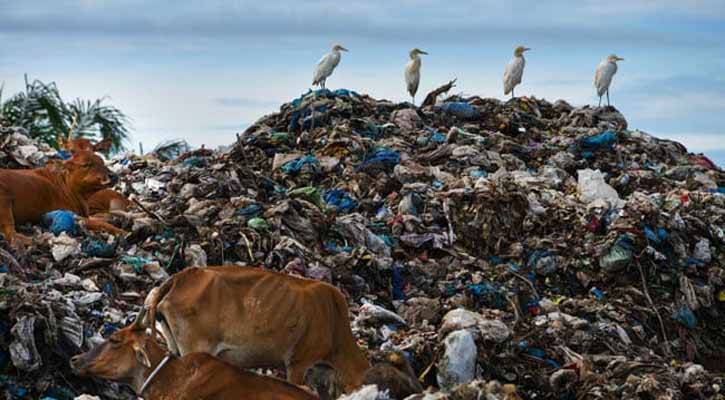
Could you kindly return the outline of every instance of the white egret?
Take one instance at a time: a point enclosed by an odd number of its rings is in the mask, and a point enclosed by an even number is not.
[[[597,66],[595,77],[595,85],[599,99],[599,106],[601,107],[602,96],[606,93],[608,107],[610,105],[609,94],[609,87],[613,77],[618,70],[617,61],[625,60],[613,54],[610,55]]]
[[[417,48],[413,48],[409,54],[410,60],[406,66],[404,72],[407,89],[412,98],[413,105],[415,105],[415,97],[420,81],[421,58],[418,56],[422,54],[427,55],[428,53]]]
[[[525,62],[523,55],[524,52],[531,49],[523,46],[518,46],[515,50],[513,59],[508,64],[505,70],[503,79],[504,85],[504,94],[507,95],[510,91],[512,98],[514,97],[514,87],[521,83]]]
[[[313,81],[313,85],[319,85],[323,88],[325,88],[325,81],[332,73],[340,61],[341,57],[340,51],[347,51],[349,50],[340,45],[335,44],[332,48],[331,52],[322,57],[318,63],[314,71]]]

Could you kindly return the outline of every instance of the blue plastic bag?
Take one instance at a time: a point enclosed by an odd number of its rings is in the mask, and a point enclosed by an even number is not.
[[[263,207],[258,204],[252,204],[250,205],[238,210],[236,213],[243,216],[248,217],[254,216],[258,214],[262,211]]]
[[[440,109],[455,116],[459,118],[467,119],[471,118],[475,118],[479,116],[479,114],[474,107],[469,104],[465,102],[450,102],[444,104],[440,106]]]
[[[58,235],[63,232],[65,232],[71,235],[78,235],[80,232],[79,227],[76,221],[76,214],[70,211],[64,210],[54,210],[42,216],[42,222],[53,234]]]
[[[333,92],[326,88],[322,89],[318,89],[314,91],[314,95],[318,97],[325,96],[330,98],[334,98],[340,96],[348,96],[352,95],[359,96],[356,92],[344,88],[338,89]],[[308,90],[307,92],[296,98],[291,101],[291,105],[296,108],[300,106],[303,100],[313,92],[312,90]]]
[[[83,243],[82,248],[83,253],[90,257],[111,258],[115,257],[116,253],[116,244],[104,242],[102,241],[90,240]]]
[[[356,170],[359,170],[371,165],[378,164],[383,164],[386,166],[391,168],[400,163],[400,156],[397,152],[384,148],[380,148],[375,150],[365,161],[356,167]]]
[[[310,155],[306,155],[304,156],[286,163],[281,167],[284,172],[290,175],[297,175],[305,164],[309,164],[317,167],[319,164],[317,160],[314,156]]]
[[[338,189],[331,189],[326,192],[323,196],[323,198],[328,205],[337,207],[339,209],[345,211],[349,211],[357,207],[358,202],[342,190]]]
[[[679,322],[684,326],[691,329],[696,327],[698,323],[696,318],[692,311],[687,307],[682,307],[672,315],[673,319],[677,320]]]
[[[600,148],[612,148],[616,142],[617,138],[616,134],[608,130],[598,135],[581,139],[579,142],[582,147],[587,148],[595,149]]]

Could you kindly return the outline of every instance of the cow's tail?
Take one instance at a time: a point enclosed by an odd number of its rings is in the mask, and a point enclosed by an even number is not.
[[[152,300],[149,306],[149,319],[148,319],[151,331],[151,336],[154,341],[158,340],[157,339],[156,320],[156,314],[157,308],[159,303],[168,292],[176,286],[177,276],[173,276],[166,280],[158,289],[156,294]]]

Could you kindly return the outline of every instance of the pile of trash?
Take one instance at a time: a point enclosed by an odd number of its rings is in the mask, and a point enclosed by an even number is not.
[[[28,137],[24,128],[10,126],[6,120],[0,118],[0,168],[5,168],[16,169],[38,167],[44,165],[47,159],[58,158],[58,152],[46,144],[34,140]]]
[[[70,356],[89,347],[134,318],[149,291],[171,274],[190,266],[238,264],[264,267],[334,284],[348,296],[353,331],[372,361],[388,350],[403,351],[426,391],[415,399],[464,398],[514,399],[725,398],[725,195],[725,173],[703,155],[689,154],[681,144],[629,129],[625,118],[614,108],[573,107],[565,102],[522,97],[503,102],[495,99],[451,97],[420,109],[348,91],[322,89],[305,94],[251,125],[231,146],[215,151],[201,148],[170,161],[124,154],[107,162],[120,177],[117,189],[134,200],[134,210],[113,213],[113,222],[130,233],[121,239],[82,231],[53,233],[38,226],[20,228],[35,244],[19,255],[3,241],[0,245],[0,388],[7,397],[70,399],[84,393],[115,399],[134,398],[130,391],[105,381],[90,381],[74,377],[66,366]],[[388,398],[368,386],[347,398]]]

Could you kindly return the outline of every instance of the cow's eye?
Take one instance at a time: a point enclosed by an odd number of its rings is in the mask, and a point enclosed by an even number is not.
[[[118,338],[114,337],[110,337],[109,339],[110,343],[116,345],[114,344],[119,344],[120,342],[120,340]]]
[[[93,165],[89,164],[83,164],[83,167],[85,168],[89,168]]]

